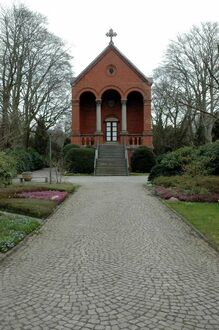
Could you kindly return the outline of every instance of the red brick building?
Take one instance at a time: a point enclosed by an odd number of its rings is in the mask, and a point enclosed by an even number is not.
[[[152,143],[151,110],[151,89],[152,81],[141,73],[119,50],[112,41],[113,32],[111,29],[107,35],[111,38],[110,43],[95,60],[72,81],[72,143],[82,145],[95,145],[115,142],[129,146],[145,145],[151,147]]]

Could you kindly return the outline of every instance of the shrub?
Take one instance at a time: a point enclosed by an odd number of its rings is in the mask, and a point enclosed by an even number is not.
[[[94,170],[94,163],[95,149],[93,148],[70,148],[64,155],[64,166],[66,170],[72,173],[92,173]]]
[[[43,167],[44,165],[43,159],[41,155],[36,151],[32,149],[27,150],[27,151],[21,148],[19,148],[9,151],[9,155],[10,155],[15,159],[16,163],[16,169],[18,173],[23,173],[21,172],[28,171],[37,170]]]
[[[29,149],[28,152],[31,158],[32,165],[32,169],[30,170],[37,170],[43,168],[44,164],[43,158],[38,152],[33,149]]]
[[[203,175],[219,175],[219,139],[213,143],[207,144],[198,148],[188,147],[184,147],[170,153],[164,155],[157,160],[157,164],[152,170],[149,177],[149,180],[152,180],[156,177],[161,175],[166,176],[173,175],[186,174],[192,176],[200,175],[200,173]]]
[[[8,155],[3,152],[0,152],[0,185],[5,185],[10,184],[12,179],[16,174],[16,165],[15,161],[12,157]]]
[[[215,175],[219,175],[219,140],[218,140],[213,143],[210,143],[200,147],[199,150],[200,156],[202,156],[206,163],[206,167],[208,171],[208,173]]]
[[[153,152],[150,148],[144,147],[140,147],[136,149],[135,150],[131,159],[131,167],[133,172],[139,172],[141,173],[150,172],[151,168],[155,165],[155,156]]]
[[[164,176],[179,175],[183,173],[186,166],[190,163],[197,158],[197,151],[195,148],[186,146],[177,150],[166,154],[159,158],[159,163],[153,167],[148,179],[152,180],[156,177],[161,175]]]
[[[63,148],[63,155],[65,156],[69,150],[76,148],[80,148],[80,146],[75,144],[66,144]]]
[[[201,156],[194,160],[184,166],[183,170],[184,174],[194,177],[201,174],[203,175],[207,175],[212,173],[212,172],[209,168],[208,163],[209,165],[210,158]]]

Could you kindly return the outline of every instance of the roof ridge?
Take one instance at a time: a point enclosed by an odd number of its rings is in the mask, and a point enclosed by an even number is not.
[[[152,78],[146,77],[130,60],[113,44],[115,43],[109,43],[98,56],[94,58],[94,59],[89,65],[85,67],[85,69],[81,71],[81,72],[77,77],[73,77],[71,84],[73,85],[82,79],[83,76],[105,55],[105,53],[111,49],[114,49],[115,52],[135,71],[139,76],[145,80],[146,80],[151,86],[153,82]]]

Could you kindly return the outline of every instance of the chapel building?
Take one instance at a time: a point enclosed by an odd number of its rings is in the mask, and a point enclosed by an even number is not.
[[[72,132],[71,143],[83,146],[96,146],[106,144],[114,144],[123,145],[130,149],[140,146],[145,146],[152,147],[151,101],[151,92],[152,80],[148,78],[125,56],[120,51],[114,44],[113,39],[116,35],[111,28],[107,34],[110,38],[109,44],[72,82]]]

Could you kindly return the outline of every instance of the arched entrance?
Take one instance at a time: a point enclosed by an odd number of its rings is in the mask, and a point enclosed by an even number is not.
[[[133,91],[128,94],[127,101],[127,129],[129,133],[129,137],[128,142],[131,145],[141,145],[143,140],[142,141],[142,136],[144,129],[144,103],[142,94],[137,91]]]
[[[80,127],[81,141],[81,145],[93,145],[95,144],[94,135],[93,135],[96,129],[96,98],[95,96],[92,92],[88,91],[87,92],[83,92],[80,97]]]
[[[80,99],[80,129],[82,134],[93,134],[93,133],[96,129],[96,106],[95,95],[91,92],[85,92],[81,94]]]
[[[119,133],[121,129],[121,96],[116,90],[110,89],[106,91],[105,91],[102,96],[102,120],[103,134],[105,142],[119,142]]]

